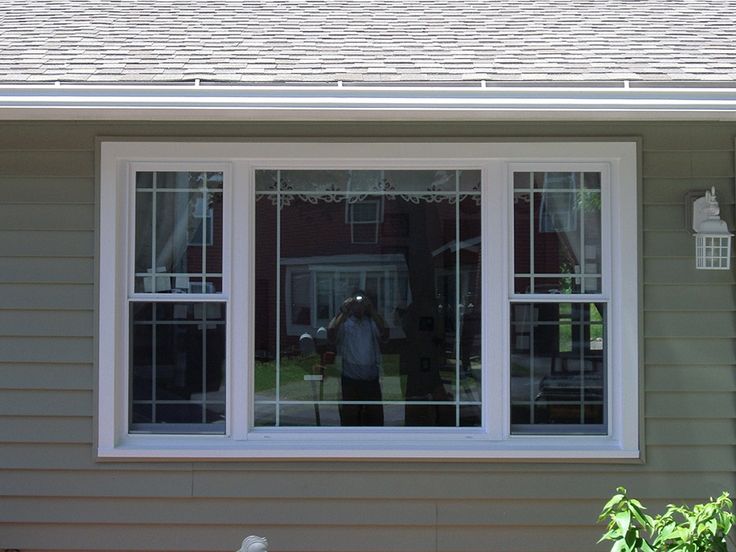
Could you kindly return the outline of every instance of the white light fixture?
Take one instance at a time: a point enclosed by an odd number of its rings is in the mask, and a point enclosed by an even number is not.
[[[695,233],[696,245],[696,268],[708,270],[726,270],[730,268],[731,246],[732,235],[729,231],[727,225],[720,217],[720,209],[717,201],[714,186],[710,191],[706,191],[704,196],[694,201],[693,208],[692,227]]]

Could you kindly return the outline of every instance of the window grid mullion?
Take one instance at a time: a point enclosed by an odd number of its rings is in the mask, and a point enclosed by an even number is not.
[[[530,182],[529,223],[529,237],[530,273],[530,288],[533,294],[536,292],[535,272],[536,271],[534,250],[535,244],[535,236],[534,231],[535,227],[534,212],[534,205],[536,197],[534,192],[535,172],[530,172]],[[512,255],[515,257],[515,251],[512,251]],[[514,274],[516,270],[515,263],[514,265]],[[513,290],[516,289],[514,284]]]
[[[455,258],[455,295],[454,299],[455,303],[455,403],[455,423],[456,427],[460,427],[460,358],[461,354],[460,350],[461,338],[460,315],[460,306],[462,298],[460,292],[460,245],[461,241],[460,226],[460,222],[459,171],[455,170],[455,191],[456,195],[455,208],[455,241],[456,245]],[[462,366],[464,372],[468,373],[468,367]]]
[[[275,318],[276,324],[275,365],[276,369],[275,380],[275,395],[276,399],[275,412],[275,426],[280,427],[280,408],[281,362],[281,317],[280,313],[281,309],[281,220],[283,201],[281,187],[281,171],[280,168],[277,172],[276,233],[276,283]],[[252,409],[255,413],[255,401]],[[253,377],[255,382],[255,373]]]
[[[584,353],[585,333],[586,313],[586,309],[582,308],[578,314],[579,318],[579,341],[580,345],[579,350],[579,361],[580,363],[579,370],[581,382],[579,392],[580,410],[579,414],[580,424],[585,424],[585,386]],[[574,317],[572,321],[574,324]],[[571,310],[574,312],[574,308]]]
[[[579,191],[581,200],[579,203],[580,215],[580,250],[581,256],[579,269],[580,277],[580,290],[581,294],[585,294],[586,284],[586,280],[585,276],[586,270],[585,233],[585,199],[584,178],[584,173],[579,171]]]
[[[207,288],[207,250],[208,228],[207,217],[209,209],[208,204],[208,192],[207,173],[203,172],[204,177],[202,193],[202,216],[203,216],[201,224],[202,229],[201,260],[202,265],[201,274],[201,288],[204,292]]]
[[[151,423],[157,423],[157,384],[156,386],[157,378],[157,359],[158,355],[157,346],[158,337],[157,339],[158,330],[156,322],[157,322],[157,310],[154,303],[152,310],[152,330],[151,334],[152,344],[152,379],[151,383],[152,387],[152,404]]]
[[[157,229],[157,183],[158,172],[154,172],[152,176],[153,185],[152,200],[152,208],[151,219],[152,223],[151,240],[151,259],[152,285],[151,289],[155,294],[157,287],[156,267],[157,263],[156,249]],[[156,401],[157,395],[156,391],[157,371],[157,331],[156,320],[157,312],[154,304],[152,312],[152,319],[153,323],[152,330],[152,406],[151,420],[155,424],[157,420],[157,408]],[[130,306],[128,310],[130,316]]]
[[[152,226],[151,233],[151,275],[152,285],[151,290],[155,293],[157,289],[157,279],[156,275],[157,259],[156,245],[157,235],[157,186],[158,172],[153,172],[152,178],[153,184],[151,222]],[[135,255],[132,261],[135,262]],[[134,285],[134,287],[132,291],[136,290]]]

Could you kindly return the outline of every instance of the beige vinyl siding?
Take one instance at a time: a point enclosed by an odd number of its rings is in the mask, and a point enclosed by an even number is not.
[[[33,550],[143,550],[224,551],[237,549],[243,537],[252,533],[268,536],[273,551],[514,551],[592,551],[603,528],[594,523],[603,500],[622,484],[657,510],[670,501],[694,501],[736,486],[736,297],[733,271],[707,272],[694,270],[693,240],[685,228],[684,193],[716,185],[723,214],[733,229],[735,124],[701,123],[329,123],[32,123],[0,122],[0,309],[0,547]],[[319,461],[261,462],[97,462],[94,447],[94,289],[95,136],[314,138],[482,139],[540,137],[639,137],[642,145],[642,358],[644,462],[355,462]]]

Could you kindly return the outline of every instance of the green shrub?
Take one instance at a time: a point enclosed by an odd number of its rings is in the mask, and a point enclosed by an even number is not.
[[[598,542],[613,541],[611,552],[727,552],[727,539],[736,518],[732,512],[733,505],[726,491],[717,499],[692,507],[669,505],[665,513],[654,518],[645,513],[646,508],[636,499],[628,497],[626,489],[619,486],[616,493],[604,507],[598,519],[599,523],[608,520],[607,531]]]

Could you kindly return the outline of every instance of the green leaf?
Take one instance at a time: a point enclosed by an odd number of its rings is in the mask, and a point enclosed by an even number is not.
[[[625,495],[626,494],[616,494],[609,500],[603,508],[603,511],[609,511],[613,508],[612,507],[618,504],[624,499]]]
[[[636,550],[637,541],[639,540],[637,535],[635,531],[632,531],[625,534],[624,539],[626,543],[628,550],[632,551]]]
[[[628,533],[631,526],[631,513],[627,511],[623,511],[625,512],[620,512],[614,515],[614,519],[623,534]]]
[[[660,529],[655,543],[659,543],[668,540],[671,536],[672,532],[674,528],[674,524],[668,524]]]
[[[624,540],[617,540],[612,547],[610,552],[618,552],[627,551],[629,550]]]
[[[728,535],[736,524],[736,516],[733,512],[733,503],[727,493],[722,493],[718,499],[695,505],[691,508],[687,506],[668,505],[664,514],[658,515],[654,518],[644,513],[645,507],[636,499],[627,497],[625,488],[617,488],[618,494],[607,503],[599,520],[608,520],[607,531],[601,539],[613,541],[612,552],[727,552],[727,539],[733,541]],[[652,543],[647,542],[643,536],[647,533],[651,535]]]
[[[601,537],[598,542],[599,543],[605,540],[613,540],[619,537],[617,528],[616,530],[610,530]]]
[[[630,511],[636,521],[644,528],[648,530],[650,529],[652,524],[650,516],[646,516],[638,509],[631,508]]]
[[[645,510],[646,509],[637,499],[633,499],[633,498],[629,500],[629,503],[641,510]]]

